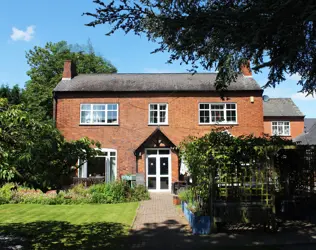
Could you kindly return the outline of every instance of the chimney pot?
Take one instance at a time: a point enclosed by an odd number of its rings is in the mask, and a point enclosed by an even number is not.
[[[245,63],[241,64],[240,69],[242,73],[245,77],[252,77],[252,74],[250,66],[250,60],[248,60],[247,63]]]
[[[75,75],[76,74],[74,65],[71,60],[65,60],[64,63],[64,68],[63,73],[62,80],[71,80]]]

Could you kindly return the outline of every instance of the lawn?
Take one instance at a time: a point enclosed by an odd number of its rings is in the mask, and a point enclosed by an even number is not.
[[[22,246],[22,249],[102,249],[106,247],[108,249],[117,249],[123,244],[123,240],[126,236],[135,216],[138,203],[130,203],[95,205],[36,205],[20,204],[0,205],[0,248],[11,249],[17,246]]]

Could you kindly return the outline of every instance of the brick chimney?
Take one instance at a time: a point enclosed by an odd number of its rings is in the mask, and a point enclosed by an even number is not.
[[[252,77],[252,74],[250,66],[250,60],[248,60],[247,63],[245,63],[241,64],[240,69],[242,73],[245,77]]]
[[[65,60],[64,64],[64,68],[63,73],[62,80],[71,80],[76,74],[75,64],[70,60]]]

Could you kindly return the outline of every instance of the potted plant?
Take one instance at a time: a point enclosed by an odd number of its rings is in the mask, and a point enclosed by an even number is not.
[[[193,234],[202,235],[210,234],[211,224],[210,216],[206,215],[203,214],[203,211],[199,211],[197,203],[194,199],[193,193],[191,189],[187,189],[179,193],[179,197],[181,201],[181,206],[185,217],[188,221],[191,228]]]

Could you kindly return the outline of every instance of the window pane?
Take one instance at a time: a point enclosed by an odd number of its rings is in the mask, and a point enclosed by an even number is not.
[[[210,112],[208,111],[200,111],[200,123],[209,123],[210,121]]]
[[[277,126],[272,126],[272,133],[273,135],[277,135],[278,131]]]
[[[91,119],[90,115],[91,117],[91,112],[89,111],[81,111],[81,123],[91,123]]]
[[[236,111],[226,111],[226,118],[227,122],[236,122]]]
[[[166,112],[164,111],[160,111],[160,123],[166,123]]]
[[[158,123],[158,111],[150,111],[150,123]]]
[[[278,134],[281,135],[283,134],[283,127],[282,126],[278,126]]]
[[[107,115],[108,113],[107,122],[111,124],[112,123],[117,123],[118,119],[117,118],[117,111],[109,111],[108,110]]]
[[[116,156],[116,152],[110,152],[110,156]]]
[[[93,110],[105,110],[105,105],[103,104],[98,105],[100,104],[94,104],[93,106]]]
[[[211,107],[212,110],[216,109],[214,110],[219,110],[224,109],[224,104],[212,104]]]
[[[155,175],[156,173],[156,158],[148,158],[148,175]]]
[[[82,104],[81,106],[81,110],[91,110],[91,105],[89,104]]]
[[[167,177],[161,177],[160,180],[160,188],[163,189],[168,189],[169,187],[169,178]]]
[[[110,180],[111,182],[115,180],[115,176],[116,164],[116,157],[110,157]]]
[[[160,110],[166,110],[166,104],[160,104],[159,107]]]
[[[148,189],[156,189],[156,177],[148,177]]]
[[[209,104],[200,104],[200,109],[209,109]]]
[[[162,158],[160,158],[160,174],[163,175],[168,175],[169,171],[168,162],[168,158],[166,157]]]
[[[108,104],[108,105],[107,109],[110,110],[112,110],[117,111],[118,107],[118,105],[116,104]]]
[[[93,111],[93,123],[105,123],[105,112],[103,111]]]
[[[224,121],[224,111],[213,111],[211,112],[212,116],[212,122],[220,122]]]
[[[272,122],[272,125],[275,126],[277,125],[277,122]]]
[[[284,135],[289,135],[290,134],[289,130],[289,126],[285,126],[284,129]]]
[[[152,155],[155,154],[153,155],[157,154],[157,150],[147,150],[147,155]]]
[[[150,110],[158,110],[158,105],[156,104],[150,104]]]
[[[235,104],[226,104],[226,109],[235,109],[236,108]]]
[[[170,154],[170,151],[168,150],[160,150],[158,151],[160,155],[163,155]]]
[[[97,157],[90,159],[87,164],[87,167],[88,177],[98,177],[105,176],[105,162],[106,158],[104,157]]]

